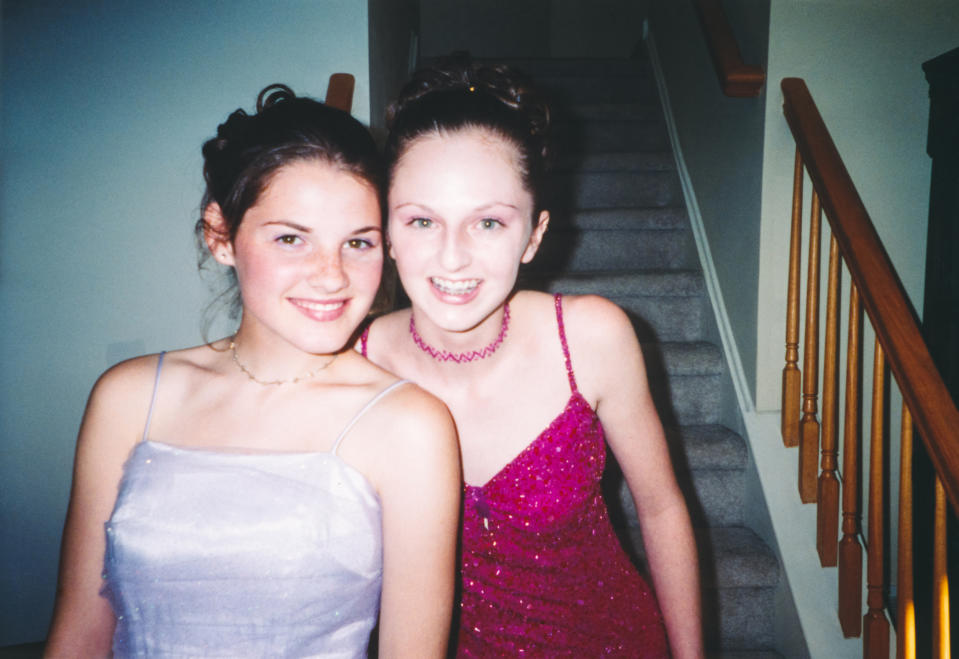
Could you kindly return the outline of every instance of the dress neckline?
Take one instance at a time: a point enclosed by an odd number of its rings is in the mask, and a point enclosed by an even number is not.
[[[539,444],[570,410],[574,403],[579,402],[595,417],[595,411],[578,390],[572,392],[564,407],[547,425],[538,435],[481,485],[472,485],[464,480],[464,491],[484,490],[496,481],[516,463],[520,460]]]
[[[353,473],[357,475],[378,500],[379,494],[377,489],[365,474],[332,451],[297,451],[253,450],[237,448],[232,450],[229,446],[222,449],[181,445],[150,439],[144,439],[136,443],[127,460],[128,464],[133,458],[134,452],[141,446],[146,446],[174,453],[182,453],[201,456],[234,458],[238,459],[247,458],[262,458],[273,459],[296,458],[300,459],[319,458],[331,459]]]

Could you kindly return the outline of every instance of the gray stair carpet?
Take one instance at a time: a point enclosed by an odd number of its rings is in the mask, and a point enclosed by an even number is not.
[[[677,475],[687,499],[697,536],[703,595],[704,625],[709,656],[726,659],[764,659],[774,657],[774,594],[781,575],[777,557],[744,522],[746,447],[742,438],[719,422],[726,364],[720,347],[709,342],[714,322],[654,82],[647,62],[641,59],[525,60],[506,61],[527,71],[549,94],[555,105],[558,155],[551,181],[551,226],[538,256],[521,274],[522,286],[552,292],[601,295],[615,301],[631,316],[643,349],[654,397],[666,430]],[[604,485],[613,520],[630,555],[642,568],[645,556],[632,500],[611,455]]]

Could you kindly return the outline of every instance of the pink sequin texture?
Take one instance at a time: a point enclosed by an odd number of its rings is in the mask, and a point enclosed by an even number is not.
[[[560,323],[560,331],[573,393],[563,411],[523,452],[481,487],[465,486],[462,567],[462,597],[457,652],[458,657],[600,657],[667,658],[669,654],[662,618],[654,594],[622,549],[610,523],[600,487],[605,460],[605,438],[597,415],[576,389]],[[561,305],[557,298],[557,311],[561,324]]]

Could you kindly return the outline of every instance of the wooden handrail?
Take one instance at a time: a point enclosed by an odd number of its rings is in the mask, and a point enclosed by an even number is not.
[[[765,82],[766,75],[762,68],[745,64],[731,27],[719,0],[696,0],[695,3],[705,35],[708,48],[724,94],[731,97],[753,97],[758,96]]]
[[[353,75],[346,73],[335,73],[330,76],[325,100],[325,104],[347,112],[351,112],[355,83],[355,79]]]
[[[842,255],[896,379],[917,431],[931,459],[954,511],[959,512],[959,440],[959,413],[934,364],[921,334],[916,315],[818,110],[803,80],[796,78],[785,78],[781,84],[784,97],[784,113],[813,184],[817,191]]]

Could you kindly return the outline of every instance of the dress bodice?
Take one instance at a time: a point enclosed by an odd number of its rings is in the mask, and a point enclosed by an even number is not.
[[[354,424],[385,395],[408,381],[396,381],[371,398],[342,429],[329,452],[253,452],[185,447],[149,440],[149,430],[158,391],[164,353],[159,355],[153,394],[143,434],[125,464],[114,509],[107,523],[103,591],[111,602],[117,622],[112,645],[115,656],[210,657],[323,657],[327,659],[365,659],[371,632],[377,620],[382,582],[383,547],[380,499],[370,481],[336,454]]]
[[[459,657],[525,656],[534,657],[637,657],[661,659],[669,655],[661,614],[654,594],[621,547],[610,522],[601,486],[606,454],[605,435],[598,416],[577,388],[563,326],[561,298],[556,296],[556,310],[560,336],[572,394],[563,410],[525,449],[482,486],[465,485],[462,542],[462,595],[457,651]]]
[[[107,524],[106,589],[118,618],[113,649],[118,656],[284,656],[363,657],[377,615],[382,573],[381,511],[376,493],[363,476],[332,453],[239,453],[181,448],[149,440],[137,443],[128,461],[113,514]]]

